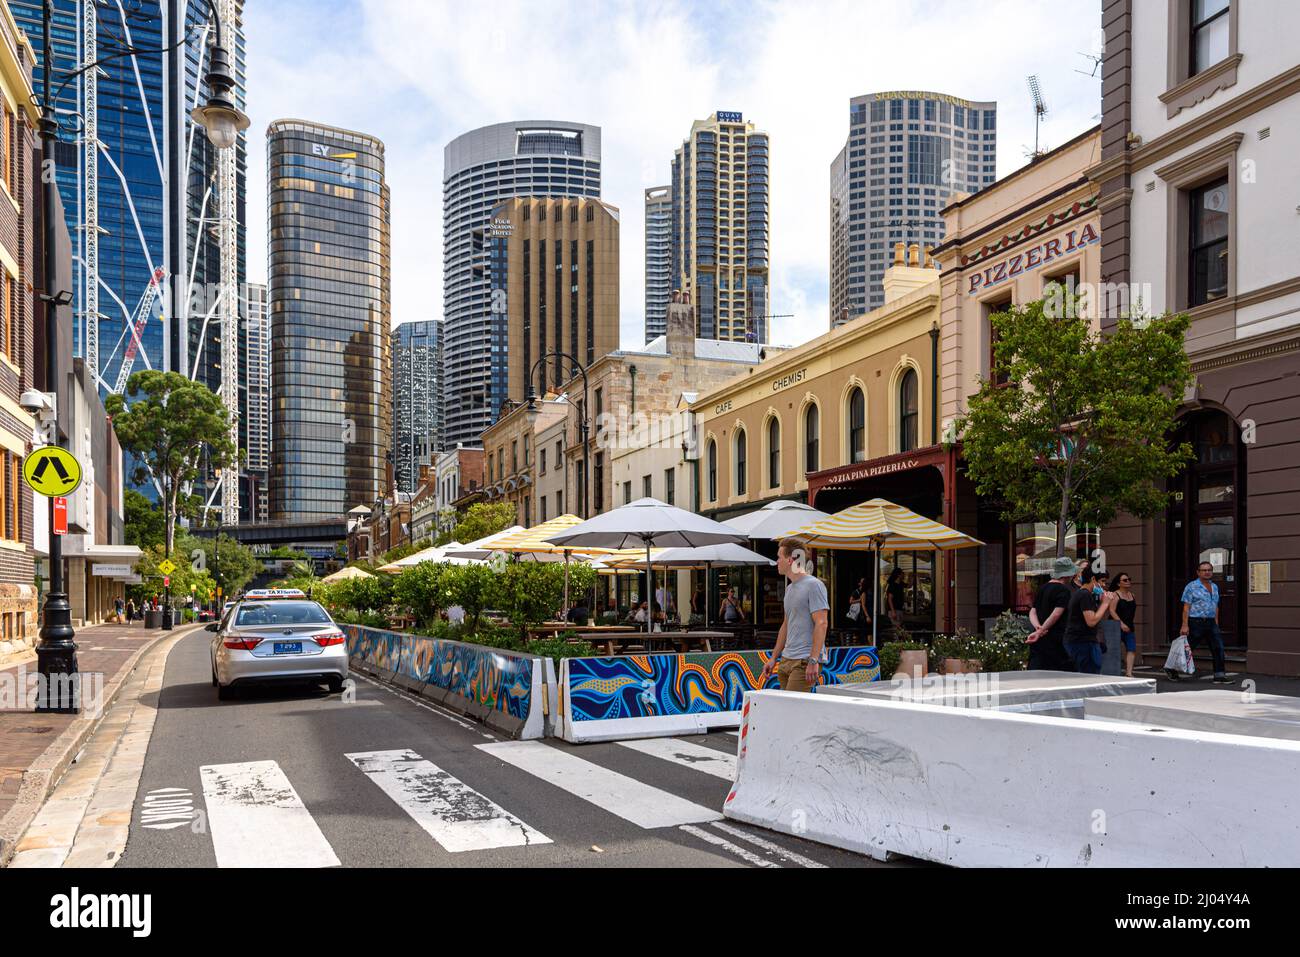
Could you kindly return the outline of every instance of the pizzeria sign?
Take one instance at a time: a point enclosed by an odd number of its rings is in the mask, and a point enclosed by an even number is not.
[[[1045,265],[1099,241],[1099,233],[1090,222],[1080,230],[1070,230],[1066,233],[1040,243],[1026,250],[1007,257],[969,276],[968,295],[972,295],[1010,280],[1024,273]]]

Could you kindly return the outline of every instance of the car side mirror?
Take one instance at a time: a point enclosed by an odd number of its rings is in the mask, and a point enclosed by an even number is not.
[[[219,623],[214,622],[205,626],[205,630],[211,632],[218,632],[220,628]]]

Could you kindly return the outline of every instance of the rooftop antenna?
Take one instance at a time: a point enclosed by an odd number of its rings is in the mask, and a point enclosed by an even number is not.
[[[1029,75],[1026,80],[1033,101],[1035,116],[1035,143],[1034,154],[1036,158],[1040,154],[1040,142],[1039,137],[1042,119],[1047,114],[1047,107],[1043,98],[1039,81],[1037,75]]]
[[[1080,52],[1079,55],[1086,59],[1091,60],[1093,65],[1091,71],[1084,71],[1076,68],[1074,71],[1083,75],[1095,78],[1098,70],[1104,61],[1103,56]]]

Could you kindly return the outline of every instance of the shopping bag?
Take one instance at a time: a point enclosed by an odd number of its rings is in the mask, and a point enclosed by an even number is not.
[[[1187,638],[1180,635],[1174,639],[1164,667],[1168,671],[1186,675],[1194,675],[1196,670],[1190,645]]]

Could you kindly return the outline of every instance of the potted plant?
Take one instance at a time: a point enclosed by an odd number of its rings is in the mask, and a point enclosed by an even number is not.
[[[964,628],[959,628],[955,636],[940,635],[935,638],[930,652],[931,661],[938,664],[942,673],[947,674],[977,673],[985,668],[981,656],[983,651],[978,641],[974,640]]]
[[[882,680],[901,676],[912,677],[918,674],[924,676],[928,670],[928,647],[924,642],[911,640],[884,642],[879,651],[880,675]]]

